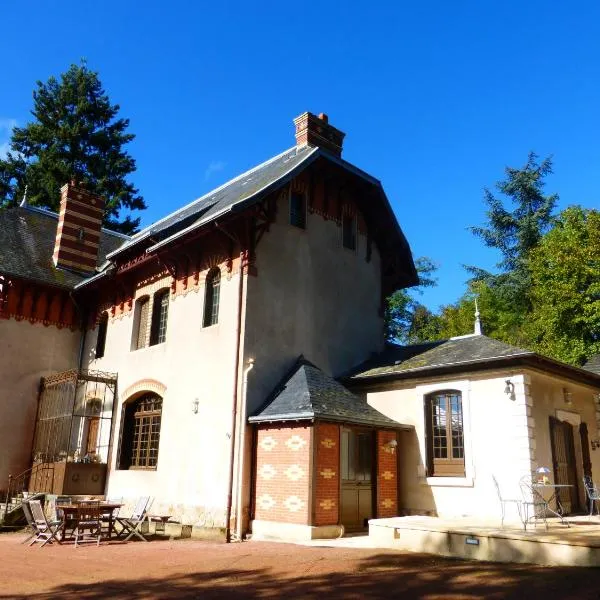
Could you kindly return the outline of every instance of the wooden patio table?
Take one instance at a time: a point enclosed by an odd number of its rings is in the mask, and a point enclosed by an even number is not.
[[[57,511],[62,511],[63,513],[62,523],[60,527],[60,532],[61,540],[65,540],[67,527],[69,522],[75,523],[79,520],[82,507],[79,503],[73,503],[57,506]],[[110,539],[112,534],[116,532],[114,526],[116,520],[114,515],[115,511],[124,505],[121,503],[100,502],[99,505],[101,512],[108,522],[108,528],[107,539]]]
[[[558,494],[561,489],[574,487],[569,484],[537,483],[532,483],[532,489],[545,504],[545,509],[549,511],[561,520],[562,523],[569,527],[570,527],[569,523],[564,519],[563,510]],[[552,501],[556,502],[557,511],[549,506]],[[547,500],[543,493],[545,491],[550,491],[550,495]]]

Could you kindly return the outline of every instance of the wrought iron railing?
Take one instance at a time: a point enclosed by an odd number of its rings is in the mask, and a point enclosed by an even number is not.
[[[35,493],[52,492],[54,485],[54,463],[44,462],[35,464],[30,468],[16,476],[9,475],[4,510],[5,518],[8,512],[8,508],[12,498],[23,497],[25,490],[30,494]]]

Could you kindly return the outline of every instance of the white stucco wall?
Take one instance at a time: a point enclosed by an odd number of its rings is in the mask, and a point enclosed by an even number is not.
[[[28,320],[18,321],[12,319],[0,319],[0,341],[2,348],[0,355],[0,438],[1,442],[0,457],[0,490],[6,489],[8,474],[17,475],[30,467],[31,453],[37,407],[40,378],[64,370],[76,368],[78,357],[81,332],[66,328],[60,329],[54,326],[45,326],[39,323],[31,324]]]
[[[203,281],[206,272],[201,273],[199,287],[176,297],[170,296],[166,341],[161,344],[131,351],[133,311],[122,317],[109,320],[104,358],[93,359],[97,330],[89,334],[87,343],[88,368],[119,373],[118,399],[115,415],[113,448],[107,494],[111,497],[121,497],[131,503],[142,494],[154,497],[152,512],[168,514],[187,524],[222,526],[226,504],[232,411],[239,277],[237,273],[228,278],[222,269],[218,324],[206,328],[202,326],[205,290]],[[156,380],[167,388],[163,398],[158,464],[156,470],[118,470],[117,460],[121,413],[129,387],[145,379]],[[137,290],[136,298],[170,285],[170,277]],[[193,404],[198,398],[198,414],[193,413]]]

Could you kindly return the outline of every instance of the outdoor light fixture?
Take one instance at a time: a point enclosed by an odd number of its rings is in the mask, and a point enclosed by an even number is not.
[[[512,399],[514,399],[514,393],[515,387],[513,382],[509,379],[507,379],[506,381],[505,379],[505,384],[504,393],[510,397]]]
[[[197,414],[199,409],[199,402],[198,398],[195,398],[192,403],[192,412],[195,414]]]
[[[590,443],[592,450],[597,450],[599,447],[600,449],[600,439],[592,439]]]
[[[387,446],[390,448],[396,448],[398,445],[398,443],[396,439],[393,439],[388,442],[387,442],[386,446]]]
[[[567,388],[563,388],[563,399],[565,404],[570,405],[572,404],[572,394]]]

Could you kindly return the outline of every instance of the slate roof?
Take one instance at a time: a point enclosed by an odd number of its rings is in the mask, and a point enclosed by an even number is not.
[[[248,418],[250,423],[257,423],[283,421],[319,420],[388,428],[407,429],[411,426],[402,425],[382,414],[310,362],[300,357],[291,372],[275,390],[264,406],[254,415]]]
[[[587,370],[600,375],[600,354],[596,354],[598,355],[593,356],[590,360],[583,365],[583,369]]]
[[[0,210],[0,273],[47,284],[52,286],[71,289],[78,283],[84,280],[86,276],[64,269],[57,269],[52,262],[58,218],[56,213],[35,207],[26,206]],[[102,228],[99,253],[97,264],[102,265],[105,261],[106,255],[124,243],[129,237]]]
[[[459,372],[460,370],[485,369],[521,364],[537,367],[579,381],[584,381],[600,387],[600,372],[596,375],[585,370],[505,343],[482,335],[469,335],[460,337],[414,345],[401,346],[390,344],[385,351],[360,365],[343,379],[347,385],[366,383],[380,379],[405,379],[439,373]]]
[[[134,235],[129,242],[118,249],[119,253],[150,238],[155,244],[150,250],[195,228],[237,208],[243,208],[246,201],[262,191],[267,190],[275,183],[281,184],[282,178],[295,171],[297,167],[316,158],[320,151],[314,147],[299,147],[294,147],[245,172],[180,209],[155,222]],[[118,254],[114,252],[109,257]]]

